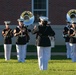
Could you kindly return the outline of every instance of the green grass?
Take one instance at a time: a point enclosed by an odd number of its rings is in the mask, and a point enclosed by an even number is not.
[[[42,71],[39,70],[38,65],[37,56],[28,56],[25,63],[18,63],[16,57],[12,57],[10,61],[6,62],[3,58],[3,55],[0,60],[0,74],[3,75],[76,75],[76,63],[74,63],[70,60],[72,59],[66,59],[66,57],[64,56],[52,56],[52,60],[49,61],[48,66],[48,70]]]
[[[53,49],[52,47],[52,52],[66,52],[66,48],[65,45],[56,45]],[[36,52],[37,49],[35,45],[28,45],[27,48],[27,52]],[[14,44],[12,47],[12,52],[16,52],[16,48]],[[0,45],[0,52],[3,52],[4,50],[3,45]]]

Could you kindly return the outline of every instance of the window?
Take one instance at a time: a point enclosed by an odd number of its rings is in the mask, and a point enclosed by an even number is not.
[[[48,0],[32,0],[32,10],[34,14],[35,18],[35,22],[37,22],[39,18],[39,16],[48,16]]]

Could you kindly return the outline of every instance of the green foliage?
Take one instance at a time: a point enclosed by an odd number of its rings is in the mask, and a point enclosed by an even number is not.
[[[54,52],[66,52],[66,48],[65,45],[56,45],[55,47],[51,49],[53,53]],[[27,48],[27,52],[36,52],[37,50],[36,46],[34,45],[28,45]],[[12,52],[16,52],[16,46],[14,44],[12,47]],[[0,52],[3,52],[4,50],[3,45],[1,45],[0,48]]]
[[[52,52],[66,52],[66,46],[64,45],[56,45],[53,49],[52,47]]]

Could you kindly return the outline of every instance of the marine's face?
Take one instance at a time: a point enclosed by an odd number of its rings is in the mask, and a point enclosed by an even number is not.
[[[24,25],[23,22],[19,22],[21,21],[18,22],[20,27],[22,27]]]
[[[6,23],[5,26],[8,30],[9,26],[8,23],[7,25]]]
[[[43,21],[41,19],[39,23],[41,25],[43,25]]]

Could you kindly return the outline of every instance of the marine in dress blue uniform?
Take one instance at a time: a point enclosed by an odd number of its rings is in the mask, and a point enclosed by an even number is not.
[[[38,27],[36,25],[32,31],[33,34],[36,34],[36,39],[37,51],[38,59],[39,69],[42,70],[47,70],[48,66],[48,62],[50,57],[51,48],[51,44],[50,40],[48,36],[54,36],[55,34],[53,30],[52,30],[50,26],[47,25],[48,19],[47,17],[41,16],[40,19],[39,25],[40,24]]]
[[[21,19],[18,19],[19,26],[17,26],[14,30],[14,36],[18,37],[17,38],[16,42],[17,56],[18,62],[25,62],[25,58],[26,54],[25,56],[26,52],[25,54],[26,50],[27,38],[27,28],[28,27],[24,26],[23,21],[25,20]]]
[[[2,34],[4,38],[4,54],[6,62],[8,60],[10,60],[11,52],[12,42],[13,32],[11,28],[9,27],[10,21],[4,21],[5,25],[6,28],[2,31]]]

